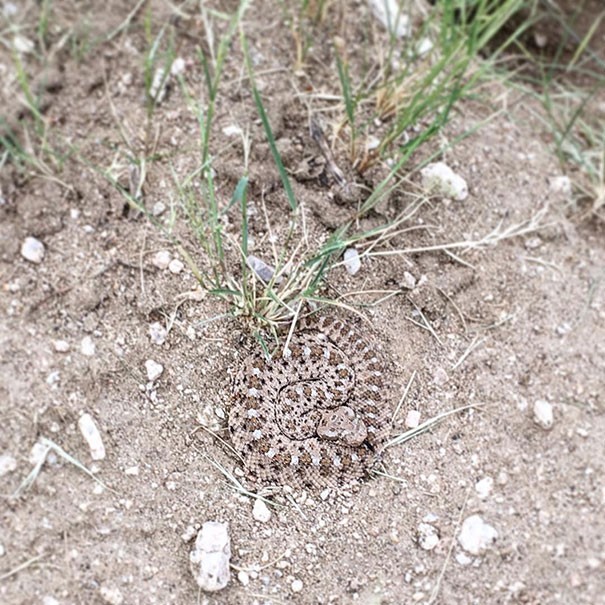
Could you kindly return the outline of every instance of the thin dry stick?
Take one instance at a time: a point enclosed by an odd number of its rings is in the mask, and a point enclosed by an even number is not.
[[[394,423],[397,416],[408,394],[412,384],[416,376],[417,372],[418,371],[414,370],[407,384],[400,400],[398,404],[392,417],[392,423]]]
[[[30,566],[42,558],[46,556],[46,554],[42,554],[31,558],[0,576],[0,582],[14,575]]]
[[[465,351],[458,360],[457,362],[452,365],[452,369],[455,370],[459,367],[470,354],[473,350],[480,346],[487,338],[483,338],[479,339],[477,335]]]
[[[436,600],[439,594],[443,577],[446,569],[451,557],[455,543],[457,533],[461,523],[462,519],[470,494],[471,488],[469,487],[466,494],[465,500],[459,514],[453,533],[449,548],[443,565],[434,588],[428,601],[427,605],[432,605]]]
[[[422,319],[428,330],[433,336],[442,347],[443,343],[435,331],[430,323],[422,312],[420,308],[408,297],[408,301],[411,302]],[[409,318],[413,323],[417,323],[413,319]]]

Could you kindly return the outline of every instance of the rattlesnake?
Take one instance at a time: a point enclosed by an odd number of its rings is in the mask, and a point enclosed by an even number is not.
[[[295,333],[287,346],[270,359],[258,351],[246,357],[235,377],[228,423],[233,445],[242,458],[249,478],[256,484],[274,484],[300,487],[349,486],[363,478],[375,462],[389,432],[391,412],[387,405],[384,378],[385,364],[375,349],[349,324],[325,315],[299,333]]]

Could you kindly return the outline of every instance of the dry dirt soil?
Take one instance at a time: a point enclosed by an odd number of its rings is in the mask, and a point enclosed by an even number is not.
[[[49,140],[65,154],[60,166],[36,146],[37,166],[5,163],[0,174],[0,455],[4,455],[0,508],[0,602],[7,605],[254,603],[348,604],[460,603],[605,604],[605,224],[585,217],[551,182],[562,174],[537,107],[520,91],[491,84],[479,100],[462,104],[432,149],[493,118],[442,156],[469,183],[470,195],[461,203],[434,198],[423,205],[385,250],[473,241],[526,224],[527,232],[472,250],[402,253],[365,259],[356,276],[337,266],[329,273],[327,295],[364,291],[352,299],[371,323],[368,333],[392,358],[388,403],[394,410],[408,383],[412,383],[392,431],[402,433],[409,410],[419,410],[422,422],[457,407],[472,406],[384,455],[383,468],[391,477],[374,476],[353,492],[323,499],[320,494],[277,496],[271,519],[263,524],[252,517],[253,500],[235,490],[213,462],[234,473],[239,463],[200,423],[229,439],[224,425],[230,402],[230,380],[242,357],[255,346],[243,319],[231,316],[222,301],[200,294],[189,266],[178,272],[158,268],[152,260],[160,249],[180,257],[163,231],[133,209],[101,171],[109,169],[128,187],[128,154],[144,155],[144,142],[153,141],[142,193],[146,208],[164,209],[156,221],[174,230],[202,270],[209,262],[181,215],[173,174],[181,179],[199,166],[199,130],[180,88],[173,84],[148,123],[144,97],[145,19],[150,14],[153,33],[167,22],[177,57],[184,59],[182,77],[202,104],[208,99],[197,51],[210,45],[198,4],[188,3],[179,12],[168,2],[147,3],[109,40],[102,39],[122,24],[135,4],[114,0],[103,3],[49,2],[50,15],[44,50],[37,36],[39,5],[33,2],[3,2],[3,40],[11,40],[9,21],[35,46],[21,57],[49,127]],[[331,179],[301,170],[322,159],[309,134],[309,115],[319,115],[326,130],[342,108],[332,98],[340,93],[331,40],[339,35],[354,66],[368,60],[366,39],[376,46],[386,38],[364,2],[332,3],[328,18],[316,31],[301,70],[294,74],[295,44],[281,2],[253,3],[243,21],[260,90],[304,216],[310,251],[354,210],[356,202],[338,199]],[[227,54],[211,142],[219,203],[226,206],[245,167],[240,138],[223,130],[234,125],[250,132],[251,252],[271,260],[273,244],[284,248],[290,212],[251,94],[237,35]],[[199,593],[188,564],[195,531],[207,520],[228,521],[232,548],[232,578],[226,589],[214,594]],[[24,111],[11,44],[0,46],[1,114],[35,132],[35,119]],[[416,173],[358,226],[365,229],[396,217],[419,189]],[[56,452],[51,452],[32,486],[14,495],[32,469],[32,447],[47,438],[95,474],[105,488]],[[464,550],[458,540],[463,522],[475,514],[497,532],[497,538],[477,555]],[[83,412],[91,413],[101,432],[107,457],[95,462],[77,424]],[[24,260],[19,249],[28,235],[42,240],[47,252],[39,265]],[[536,401],[551,403],[555,420],[548,430],[533,418]],[[344,144],[336,142],[334,156],[347,175],[353,175]],[[234,242],[239,236],[239,218],[228,213],[223,226]],[[150,338],[150,326],[158,322],[169,331],[162,345]],[[370,190],[386,169],[379,164],[362,177]],[[164,373],[150,383],[145,361],[161,363]],[[439,537],[427,550],[423,522]],[[210,17],[218,39],[227,24]],[[235,2],[222,2],[221,10],[235,10]],[[293,239],[303,239],[300,219]],[[368,323],[349,315],[362,331]],[[371,306],[389,290],[398,293]]]

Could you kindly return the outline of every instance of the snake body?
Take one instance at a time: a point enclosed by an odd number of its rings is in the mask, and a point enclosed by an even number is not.
[[[229,415],[229,428],[234,447],[242,457],[247,473],[254,483],[288,485],[295,487],[315,487],[348,485],[359,482],[373,465],[389,431],[390,411],[386,406],[384,377],[385,365],[376,350],[348,323],[327,316],[319,318],[313,326],[293,335],[287,346],[270,359],[258,351],[246,357],[236,375],[233,386],[233,400]]]

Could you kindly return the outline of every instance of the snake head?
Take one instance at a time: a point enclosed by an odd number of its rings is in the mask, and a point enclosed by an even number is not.
[[[349,446],[356,447],[361,445],[367,437],[367,427],[361,418],[355,413],[353,409],[347,406],[341,406],[331,409],[323,410],[317,427],[317,434],[320,438],[332,441],[339,441]]]

